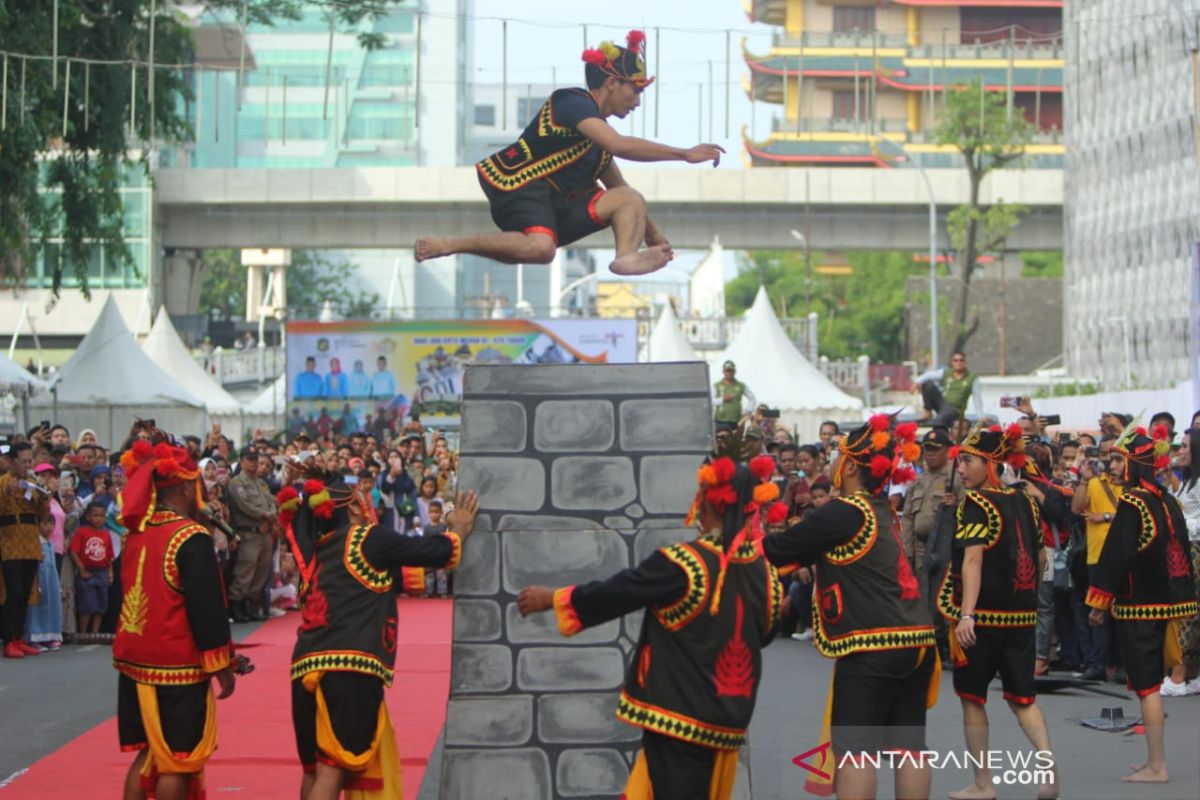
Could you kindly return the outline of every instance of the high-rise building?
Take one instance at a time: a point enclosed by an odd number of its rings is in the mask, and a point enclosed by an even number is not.
[[[1073,0],[1066,4],[1065,30],[1067,55],[1065,123],[1068,149],[1065,168],[1064,337],[1067,368],[1072,375],[1098,378],[1105,389],[1171,387],[1189,377],[1189,301],[1191,248],[1200,240],[1200,42],[1200,0]]]
[[[421,0],[392,7],[379,20],[367,18],[352,29],[339,22],[330,33],[329,2],[306,3],[297,19],[278,19],[270,26],[252,23],[243,32],[236,10],[213,11],[202,6],[180,6],[195,27],[195,65],[187,74],[193,95],[185,110],[193,134],[187,142],[158,142],[150,162],[156,166],[210,169],[448,166],[467,162],[467,116],[472,108],[468,78],[473,57],[472,0]],[[125,211],[126,242],[132,253],[135,267],[122,268],[97,244],[87,266],[88,283],[102,302],[110,290],[131,325],[137,317],[148,328],[152,306],[166,301],[173,313],[194,311],[196,287],[184,292],[189,302],[175,302],[162,252],[154,240],[154,186],[137,167],[128,170],[121,190]],[[22,288],[0,299],[0,333],[31,332],[28,317],[45,340],[75,341],[89,330],[103,303],[83,299],[74,270],[65,271],[62,296],[55,302],[50,295],[54,262],[60,257],[61,239],[52,236],[39,252]],[[453,309],[456,304],[458,259],[406,266],[413,283],[407,299],[414,306]],[[378,280],[386,284],[395,258],[411,262],[410,251],[366,260],[383,265]],[[361,34],[382,34],[383,46],[366,51],[358,41]]]
[[[989,90],[1010,95],[1013,103],[1040,131],[1027,151],[1030,166],[1060,168],[1062,159],[1062,0],[745,0],[750,20],[779,27],[768,54],[743,54],[750,71],[746,87],[752,99],[780,106],[780,114],[767,130],[744,130],[746,159],[751,165],[906,166],[914,158],[924,166],[959,166],[957,151],[937,145],[933,133],[946,88],[981,78]],[[880,138],[902,146],[909,156],[897,159],[897,147],[880,144]]]

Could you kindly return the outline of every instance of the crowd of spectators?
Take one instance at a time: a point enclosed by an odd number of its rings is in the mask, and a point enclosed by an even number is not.
[[[73,436],[65,426],[45,423],[0,443],[0,618],[6,657],[17,658],[60,649],[66,635],[114,634],[123,595],[120,574],[123,529],[117,499],[125,480],[119,457],[153,422],[137,423],[124,441],[108,447],[88,428]],[[296,607],[299,577],[279,523],[275,496],[296,467],[308,464],[370,482],[380,524],[404,536],[420,536],[444,531],[445,500],[452,500],[457,484],[457,456],[446,436],[410,421],[399,435],[382,438],[363,432],[269,438],[258,430],[239,451],[217,424],[203,436],[183,437],[199,467],[215,553],[223,568],[232,621],[243,622],[279,616]],[[452,589],[450,576],[442,570],[427,576],[426,595],[448,597]]]

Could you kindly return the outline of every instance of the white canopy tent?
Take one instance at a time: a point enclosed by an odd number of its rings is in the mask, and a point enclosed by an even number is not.
[[[864,411],[862,401],[844,392],[836,386],[811,363],[787,336],[770,304],[765,290],[761,285],[752,305],[746,312],[743,326],[717,361],[732,360],[736,363],[738,380],[746,384],[758,402],[780,410],[782,424],[796,427],[802,440],[815,439],[820,423],[827,418],[845,422],[860,417]]]
[[[208,422],[203,401],[154,362],[137,343],[122,317],[111,295],[92,328],[51,384],[52,398],[40,397],[33,405],[53,411],[54,419],[74,432],[85,427],[94,430],[101,443],[110,447],[120,446],[136,418],[153,418],[160,428],[179,434],[202,434]]]
[[[244,406],[243,422],[244,430],[251,433],[256,427],[267,431],[280,432],[284,430],[288,408],[287,387],[287,373],[281,375],[264,389]]]
[[[691,346],[678,324],[677,318],[670,303],[666,303],[655,325],[649,336],[647,348],[647,361],[654,363],[697,361],[702,360]]]
[[[26,430],[31,426],[28,411],[29,398],[35,394],[43,393],[49,388],[46,383],[33,375],[7,356],[0,353],[0,395],[6,398],[11,395],[12,400],[4,400],[6,408],[0,410],[0,417],[6,418],[12,413],[12,422],[14,429]],[[23,419],[17,419],[16,403],[20,403]]]
[[[166,310],[163,306],[159,311],[150,332],[142,343],[142,350],[168,374],[198,397],[204,405],[212,422],[220,423],[224,433],[240,444],[244,439],[242,412],[243,404],[223,388],[195,359],[183,343]]]

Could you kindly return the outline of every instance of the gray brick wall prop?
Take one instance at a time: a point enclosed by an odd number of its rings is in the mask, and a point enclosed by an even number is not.
[[[552,612],[522,620],[516,608],[516,592],[534,583],[555,587],[601,578],[640,561],[657,547],[693,536],[682,522],[695,490],[695,471],[712,445],[709,375],[704,363],[638,365],[469,366],[465,374],[459,485],[481,491],[481,512],[476,532],[467,542],[456,582],[451,684],[438,796],[443,800],[573,800],[619,797],[640,742],[640,732],[613,717],[623,674],[640,628],[640,612],[590,629],[568,640],[559,636]]]

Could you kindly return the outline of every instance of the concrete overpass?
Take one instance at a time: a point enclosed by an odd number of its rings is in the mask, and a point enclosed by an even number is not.
[[[163,248],[203,249],[222,247],[354,248],[409,248],[419,235],[457,235],[495,230],[472,167],[414,167],[408,168],[264,169],[160,169],[155,173],[157,217]],[[809,230],[810,246],[817,249],[896,249],[922,251],[928,249],[928,195],[916,169],[837,168],[769,169],[694,167],[627,167],[626,179],[646,196],[655,220],[676,248],[705,248],[717,234],[726,248],[797,248],[790,229]],[[996,172],[981,187],[984,204],[1002,200],[1028,206],[1030,211],[1007,243],[1010,250],[1062,249],[1062,173],[1058,170],[1031,169]],[[965,202],[968,188],[965,169],[928,170],[943,221],[947,210]],[[611,247],[611,234],[604,232],[586,239],[582,246]],[[942,226],[940,248],[949,246]]]

